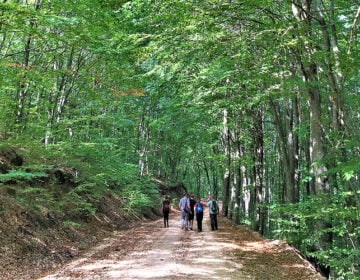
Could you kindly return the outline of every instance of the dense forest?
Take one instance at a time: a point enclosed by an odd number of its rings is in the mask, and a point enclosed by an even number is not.
[[[158,200],[156,180],[176,184],[181,183],[190,191],[202,197],[214,193],[222,202],[222,214],[238,224],[245,224],[266,237],[283,239],[328,269],[332,279],[354,279],[360,276],[360,202],[359,173],[360,169],[359,80],[360,43],[359,34],[360,2],[344,0],[251,0],[247,1],[233,0],[131,0],[1,0],[0,9],[0,147],[13,147],[25,155],[29,164],[10,170],[1,164],[0,187],[20,178],[44,177],[53,166],[66,166],[81,178],[77,186],[59,200],[56,196],[57,190],[27,184],[18,195],[18,203],[40,203],[57,205],[57,210],[89,215],[95,211],[95,206],[81,196],[85,193],[95,201],[104,192],[109,190],[125,198],[124,210],[129,215],[139,215]],[[73,201],[73,208],[64,205],[64,201]]]

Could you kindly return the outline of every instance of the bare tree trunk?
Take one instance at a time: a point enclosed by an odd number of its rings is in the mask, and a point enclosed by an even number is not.
[[[326,75],[331,93],[330,100],[332,104],[332,124],[335,130],[339,132],[343,132],[345,127],[344,102],[344,98],[342,92],[344,78],[340,68],[340,61],[338,55],[339,50],[338,43],[337,34],[334,21],[334,7],[333,0],[329,0],[329,7],[325,7],[326,4],[315,1],[315,15],[321,27],[323,44],[326,55],[325,54]],[[322,10],[329,10],[329,22],[326,21],[323,14]]]
[[[196,198],[200,197],[201,193],[200,194],[201,188],[201,168],[199,164],[196,164]]]
[[[213,193],[215,197],[218,197],[218,190],[219,188],[218,183],[219,185],[218,180],[218,175],[214,172],[213,171],[212,180],[212,189],[209,194],[212,193]]]
[[[26,75],[25,73],[22,79],[19,83],[19,87],[17,99],[18,101],[18,105],[16,117],[16,122],[19,124],[23,122],[24,112],[25,102],[25,98],[27,94],[30,85],[30,81],[27,81]],[[22,65],[25,71],[27,71],[29,66],[30,49],[31,39],[31,35],[28,35],[28,37],[25,44],[24,51],[23,61],[23,65]]]
[[[144,176],[148,173],[147,162],[147,146],[148,134],[145,122],[145,118],[143,115],[139,124],[138,133],[139,137],[138,142],[139,164],[138,162],[139,172],[140,176]]]
[[[296,109],[295,105],[292,100],[288,100],[285,105],[281,104],[285,107],[285,112],[280,112],[280,106],[270,99],[270,104],[273,112],[274,120],[275,127],[278,135],[280,158],[282,166],[283,175],[285,179],[284,186],[284,201],[289,203],[293,203],[298,201],[298,181],[296,180],[297,176],[298,162],[297,137],[294,133],[294,129],[296,116],[295,113]],[[281,118],[282,115],[285,118]]]
[[[250,216],[250,211],[251,195],[251,191],[249,187],[251,183],[251,179],[249,175],[248,174],[246,167],[243,165],[240,167],[241,171],[241,188],[242,200],[241,209],[244,213],[244,217],[247,218],[251,217]]]
[[[254,126],[252,130],[253,143],[254,165],[253,171],[254,175],[255,207],[254,216],[254,229],[262,234],[264,233],[265,229],[265,211],[264,207],[265,197],[264,176],[264,156],[263,123],[263,111],[261,107],[256,111],[256,115],[254,117]]]
[[[16,121],[18,124],[22,124],[23,128],[25,126],[24,119],[24,113],[26,96],[28,95],[30,85],[30,81],[27,77],[26,72],[29,68],[30,64],[30,60],[31,46],[33,34],[32,35],[31,33],[27,35],[25,44],[24,48],[23,57],[22,67],[23,67],[25,73],[22,78],[19,82],[19,87],[17,95],[17,99],[18,103],[16,115]],[[42,0],[36,0],[35,3],[34,7],[36,11],[40,9]],[[35,23],[32,19],[29,24],[32,29],[35,25]]]
[[[234,132],[233,140],[234,144],[233,163],[234,165],[232,174],[233,174],[232,178],[231,187],[230,199],[229,208],[229,213],[228,218],[232,220],[236,223],[239,223],[240,204],[239,200],[240,200],[241,175],[240,170],[241,145],[237,135],[236,136]]]
[[[227,217],[228,216],[228,212],[230,196],[231,174],[231,151],[230,134],[228,126],[228,114],[227,110],[223,110],[223,131],[222,138],[223,144],[226,160],[226,166],[225,171],[223,176],[222,195],[223,204],[222,205],[222,212],[223,216]]]
[[[212,188],[211,187],[211,182],[209,172],[209,168],[208,168],[205,160],[203,160],[204,169],[205,173],[208,186],[208,193],[210,194]]]
[[[303,25],[303,36],[310,38],[304,41],[303,54],[298,57],[300,67],[305,85],[307,86],[307,94],[309,106],[310,122],[310,151],[311,171],[313,176],[314,188],[315,194],[321,194],[329,192],[329,187],[327,175],[327,168],[322,161],[325,155],[324,146],[324,141],[323,128],[321,122],[322,119],[321,114],[321,97],[320,90],[318,86],[318,66],[314,61],[313,54],[315,51],[315,46],[311,45],[313,18],[314,20],[313,10],[318,8],[318,1],[300,0],[293,2],[293,11],[294,15]],[[317,243],[318,250],[326,249],[330,243],[330,236],[327,234],[322,234]],[[324,222],[319,219],[316,223],[314,230],[319,232],[327,228],[329,226]]]
[[[236,180],[236,184],[234,186],[234,191],[232,195],[233,207],[232,206],[233,211],[233,215],[232,219],[235,224],[239,224],[240,223],[241,205],[241,168],[239,165],[235,173]]]

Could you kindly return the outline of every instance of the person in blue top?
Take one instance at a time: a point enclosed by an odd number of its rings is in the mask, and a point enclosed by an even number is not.
[[[215,200],[213,196],[210,196],[208,200],[207,205],[209,209],[210,218],[211,222],[211,230],[218,230],[218,228],[217,217],[219,213],[219,209],[217,201]]]
[[[206,206],[202,203],[200,198],[198,198],[195,204],[194,208],[196,217],[197,225],[198,232],[202,232],[202,224],[203,218],[204,206]]]

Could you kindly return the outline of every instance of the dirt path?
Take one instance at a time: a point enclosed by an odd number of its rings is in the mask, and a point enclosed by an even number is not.
[[[98,246],[53,274],[41,278],[42,280],[65,279],[120,279],[124,280],[131,279],[257,279],[291,280],[289,279],[323,279],[310,264],[301,258],[294,249],[283,243],[274,241],[263,240],[254,233],[241,226],[234,226],[229,222],[220,218],[218,231],[210,231],[208,215],[206,213],[202,232],[181,230],[179,226],[179,214],[176,210],[171,213],[170,228],[162,228],[162,219],[154,222],[143,223],[140,227],[116,233],[112,237],[105,240]]]

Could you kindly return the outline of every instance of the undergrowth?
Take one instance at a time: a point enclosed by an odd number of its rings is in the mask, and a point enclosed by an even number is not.
[[[61,216],[66,220],[68,225],[82,221],[87,221],[95,215],[101,199],[105,192],[110,192],[122,198],[123,204],[118,211],[128,218],[138,218],[151,212],[153,207],[159,205],[159,193],[156,185],[147,178],[138,176],[137,164],[125,163],[116,159],[117,150],[107,143],[87,143],[72,145],[71,143],[46,146],[29,142],[28,146],[12,144],[16,150],[21,151],[21,155],[25,160],[23,166],[15,167],[6,174],[0,174],[0,185],[6,185],[16,189],[14,195],[18,204],[33,211],[39,212],[45,208]],[[63,168],[64,172],[68,170],[75,170],[78,177],[65,184],[57,182],[52,173],[57,168]]]

